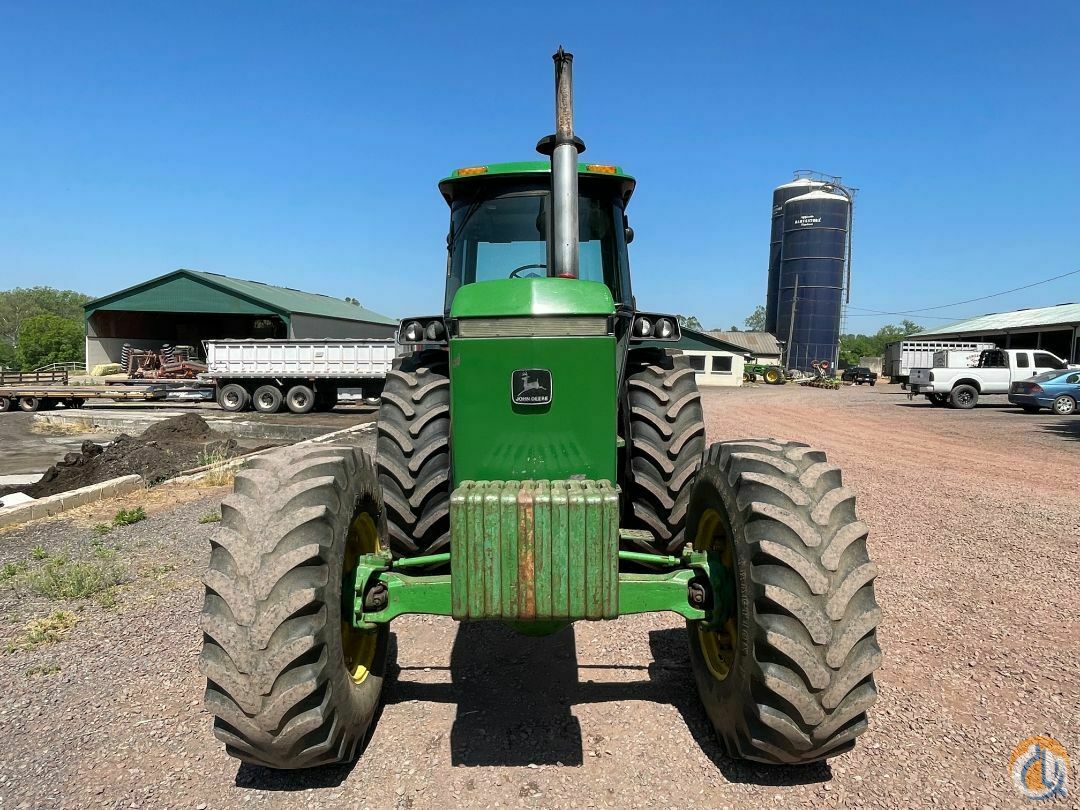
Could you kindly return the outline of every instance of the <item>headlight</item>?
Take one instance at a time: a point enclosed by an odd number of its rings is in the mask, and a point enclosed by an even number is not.
[[[405,325],[403,332],[404,336],[406,342],[415,343],[422,342],[424,335],[423,327],[419,321],[412,321]]]
[[[441,341],[445,336],[446,331],[442,321],[433,321],[429,323],[424,331],[424,334],[427,340],[433,342]]]
[[[659,318],[656,323],[654,330],[656,338],[666,339],[671,338],[675,331],[675,327],[671,320],[667,318]]]
[[[635,321],[633,331],[635,336],[640,338],[649,337],[653,332],[653,324],[648,318],[642,317],[638,317]]]

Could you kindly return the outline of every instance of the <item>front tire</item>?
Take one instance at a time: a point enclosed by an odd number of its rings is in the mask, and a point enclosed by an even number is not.
[[[270,768],[290,769],[353,761],[366,736],[378,707],[388,647],[388,625],[372,631],[354,630],[342,613],[342,585],[358,554],[377,552],[386,528],[373,464],[361,450],[345,447],[293,447],[254,460],[236,476],[235,492],[222,502],[222,522],[212,541],[201,626],[204,634],[201,667],[207,678],[205,706],[214,717],[214,731],[231,756]]]
[[[387,375],[380,402],[377,442],[377,464],[387,512],[389,547],[397,558],[448,552],[449,548],[450,404],[448,358],[445,351],[427,350],[401,359]]]
[[[700,462],[705,445],[705,432],[702,409],[694,371],[686,357],[657,349],[635,351],[628,361],[627,387],[629,430],[629,464],[627,496],[630,511],[626,518],[629,528],[649,530],[652,539],[636,538],[632,541],[640,550],[660,554],[678,554],[685,544],[685,521],[692,477]]]
[[[1054,401],[1052,407],[1053,412],[1058,415],[1070,415],[1076,413],[1077,407],[1076,399],[1068,395],[1060,395]]]
[[[744,440],[712,444],[695,479],[688,509],[687,533],[696,550],[709,553],[717,627],[688,622],[691,660],[698,689],[715,731],[730,756],[774,764],[802,764],[826,759],[848,750],[867,727],[866,711],[877,700],[873,674],[882,660],[875,633],[881,614],[874,597],[873,580],[877,572],[866,551],[867,527],[857,520],[853,493],[842,486],[840,470],[828,464],[824,453],[795,442]]]

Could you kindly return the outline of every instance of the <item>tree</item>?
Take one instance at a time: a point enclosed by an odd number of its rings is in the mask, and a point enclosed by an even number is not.
[[[38,315],[27,319],[21,325],[20,339],[16,352],[17,361],[22,370],[29,371],[53,363],[60,363],[84,360],[84,331],[81,321],[53,315]]]
[[[678,315],[677,318],[680,327],[698,331],[703,331],[703,328],[699,320],[694,316],[688,316]]]
[[[922,327],[915,322],[905,319],[899,326],[890,324],[883,326],[874,335],[854,334],[848,334],[842,335],[840,341],[841,345],[840,358],[846,365],[858,365],[862,356],[880,356],[884,354],[885,348],[888,344],[922,331]]]
[[[83,314],[83,304],[90,300],[90,296],[71,290],[58,290],[53,287],[17,288],[0,292],[0,340],[12,346],[17,346],[22,328],[27,320],[39,315],[54,315],[67,319],[81,321]]]
[[[730,326],[730,327],[728,331],[733,332],[737,332],[741,331],[739,327],[735,325]]]
[[[753,313],[745,319],[744,324],[745,328],[750,331],[764,331],[766,322],[766,308],[760,304],[755,309]],[[733,326],[733,331],[736,331]]]

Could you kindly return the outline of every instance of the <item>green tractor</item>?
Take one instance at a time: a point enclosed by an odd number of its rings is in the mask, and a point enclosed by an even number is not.
[[[238,474],[212,545],[202,617],[205,702],[229,754],[257,765],[288,769],[347,762],[359,755],[378,712],[392,621],[403,614],[437,614],[461,621],[502,621],[527,634],[549,634],[579,620],[612,620],[628,614],[668,611],[685,618],[692,666],[704,708],[727,754],[764,763],[801,764],[846,752],[865,729],[881,655],[874,632],[879,620],[864,526],[856,517],[854,496],[822,452],[797,442],[755,438],[708,444],[694,371],[680,353],[655,347],[680,338],[676,316],[638,311],[631,287],[627,246],[633,237],[625,212],[636,182],[616,166],[578,162],[585,145],[572,132],[571,54],[556,53],[556,133],[537,144],[549,161],[483,165],[457,170],[438,185],[451,210],[444,313],[402,321],[399,340],[421,349],[401,358],[385,384],[378,424],[376,461],[352,446],[300,445],[254,460]]]

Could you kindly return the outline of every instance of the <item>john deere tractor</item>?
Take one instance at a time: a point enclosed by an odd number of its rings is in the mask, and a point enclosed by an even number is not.
[[[462,621],[500,621],[530,635],[557,632],[571,622],[666,610],[685,618],[691,664],[706,712],[729,755],[769,763],[807,763],[840,754],[866,729],[881,654],[874,633],[879,619],[864,526],[856,517],[854,496],[822,452],[798,442],[753,438],[708,443],[694,371],[675,347],[681,333],[675,316],[640,311],[632,291],[627,246],[633,235],[625,215],[636,181],[615,165],[580,162],[586,145],[573,133],[570,53],[556,52],[556,131],[536,147],[549,160],[462,167],[438,184],[450,210],[445,305],[441,315],[404,319],[398,340],[416,350],[401,357],[386,381],[378,422],[376,461],[353,447],[306,445],[258,458],[236,476],[235,492],[225,499],[205,582],[202,665],[216,735],[234,757],[273,768],[299,768],[354,760],[371,730],[384,681],[391,621],[404,614],[434,614]]]

